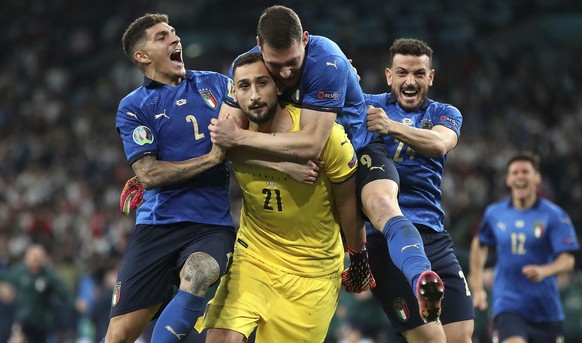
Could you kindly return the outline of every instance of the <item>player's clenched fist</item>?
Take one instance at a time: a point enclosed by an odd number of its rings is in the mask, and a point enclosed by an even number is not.
[[[390,119],[382,108],[377,108],[373,106],[369,105],[367,108],[367,126],[369,131],[373,131],[378,133],[382,135],[390,135],[392,132],[393,121]]]

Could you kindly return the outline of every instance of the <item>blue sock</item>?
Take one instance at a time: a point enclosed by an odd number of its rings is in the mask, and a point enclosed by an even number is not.
[[[383,233],[387,241],[389,253],[393,262],[402,272],[412,287],[413,292],[415,292],[417,280],[422,272],[431,269],[431,265],[425,253],[422,239],[418,231],[410,221],[403,216],[397,216],[390,219],[386,224],[383,230]]]
[[[155,325],[151,339],[152,342],[160,343],[165,342],[173,342],[184,341],[193,328],[203,309],[205,298],[197,295],[191,294],[185,291],[179,290],[177,294],[162,312]]]

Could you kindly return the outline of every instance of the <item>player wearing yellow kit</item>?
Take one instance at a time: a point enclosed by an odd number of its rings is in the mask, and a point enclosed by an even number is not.
[[[237,245],[244,247],[245,253],[293,274],[310,277],[334,273],[343,265],[343,247],[341,241],[338,216],[335,210],[331,183],[341,183],[351,176],[357,165],[354,150],[341,126],[336,123],[321,157],[325,164],[324,172],[313,185],[300,183],[292,179],[287,175],[271,169],[233,163],[234,172],[243,192],[243,204]],[[289,113],[294,124],[290,131],[299,130],[300,108],[289,105],[285,108]]]
[[[209,329],[206,342],[244,342],[256,327],[256,342],[323,342],[329,323],[335,311],[340,291],[344,251],[340,231],[340,218],[350,245],[363,244],[363,231],[357,220],[345,224],[346,215],[356,217],[354,173],[357,165],[355,152],[342,127],[335,124],[320,158],[325,163],[313,185],[298,182],[286,174],[269,168],[250,165],[246,163],[233,162],[233,170],[243,192],[241,219],[231,269],[221,280],[215,296],[208,305],[203,324]],[[283,107],[277,103],[277,87],[263,62],[260,54],[251,53],[238,59],[234,64],[235,96],[250,121],[250,129],[273,133],[298,131],[300,127],[300,108],[289,105]]]

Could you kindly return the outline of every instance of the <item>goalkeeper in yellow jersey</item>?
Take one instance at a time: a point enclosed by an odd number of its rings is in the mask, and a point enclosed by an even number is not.
[[[208,329],[206,342],[245,342],[256,327],[256,342],[323,342],[331,319],[335,311],[340,291],[344,252],[340,230],[341,222],[349,248],[353,248],[362,258],[351,263],[352,274],[345,275],[347,285],[360,291],[373,287],[375,283],[369,269],[364,243],[365,233],[357,208],[355,182],[357,159],[353,148],[342,127],[336,123],[320,157],[323,164],[317,179],[311,185],[296,181],[288,175],[265,166],[258,166],[245,158],[229,156],[233,162],[233,170],[242,190],[243,200],[239,230],[237,236],[231,268],[221,280],[215,296],[209,303],[203,321],[203,327]],[[235,97],[249,121],[249,129],[274,134],[300,130],[300,107],[278,104],[278,88],[264,63],[260,53],[248,53],[235,61],[233,72]]]

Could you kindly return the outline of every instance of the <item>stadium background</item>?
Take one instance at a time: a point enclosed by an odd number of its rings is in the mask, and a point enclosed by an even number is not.
[[[147,12],[166,12],[181,38],[187,68],[226,72],[233,57],[254,45],[256,23],[262,10],[273,1],[145,1],[4,0],[0,4],[1,32],[0,81],[0,269],[20,261],[23,250],[31,241],[40,241],[49,248],[52,263],[74,288],[81,276],[88,275],[99,280],[107,269],[114,268],[122,255],[126,239],[133,226],[133,217],[119,214],[117,198],[125,180],[131,176],[114,123],[117,104],[122,97],[141,84],[142,76],[122,53],[120,37],[125,27],[135,18]],[[460,258],[466,264],[466,252],[485,205],[506,195],[503,179],[506,158],[517,149],[530,149],[542,155],[543,194],[564,208],[571,216],[580,238],[582,232],[582,64],[578,61],[582,51],[582,2],[574,0],[541,0],[437,1],[371,0],[349,1],[312,0],[278,2],[296,9],[309,33],[327,36],[337,41],[360,72],[365,93],[386,91],[384,75],[388,46],[398,36],[425,39],[434,49],[435,83],[428,96],[457,106],[465,117],[459,146],[450,153],[443,186],[447,228],[453,236]],[[581,288],[581,258],[577,256],[577,270],[564,285],[570,342],[582,341],[582,296],[576,290]]]

